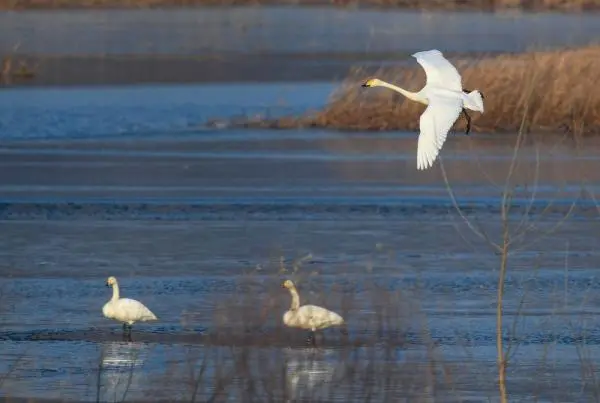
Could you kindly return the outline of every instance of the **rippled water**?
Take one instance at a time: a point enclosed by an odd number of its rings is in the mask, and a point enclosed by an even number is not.
[[[495,303],[499,256],[467,227],[451,204],[439,165],[426,172],[415,171],[416,133],[352,133],[317,131],[251,131],[202,129],[202,124],[213,115],[297,111],[318,106],[332,87],[326,84],[307,85],[179,86],[57,90],[11,90],[0,93],[0,255],[0,389],[2,396],[106,401],[175,399],[207,401],[217,392],[221,400],[240,401],[252,394],[256,400],[353,401],[384,401],[417,400],[496,401]],[[600,330],[598,319],[598,210],[590,195],[598,192],[597,140],[585,140],[581,149],[563,139],[548,136],[544,142],[525,145],[515,175],[516,192],[510,218],[513,229],[521,223],[532,230],[515,244],[506,281],[505,342],[516,346],[508,372],[510,401],[593,401]],[[442,163],[466,217],[484,229],[493,242],[501,242],[500,204],[501,184],[509,165],[514,135],[450,136],[442,152]],[[279,320],[290,302],[279,282],[290,276],[297,279],[304,302],[324,303],[347,317],[349,336],[328,330],[318,349],[306,348],[303,332],[283,329]],[[119,277],[123,295],[142,300],[159,316],[159,322],[134,325],[133,342],[122,341],[120,325],[102,318],[101,308],[111,295],[103,283],[110,274]]]
[[[100,138],[121,136],[128,138],[166,136],[186,133],[199,134],[197,129],[209,119],[230,116],[277,116],[283,114],[295,114],[323,105],[334,87],[333,83],[283,84],[257,83],[253,84],[193,85],[163,85],[128,87],[86,87],[47,89],[3,89],[0,95],[0,139],[15,139],[34,138],[45,139],[68,138]]]

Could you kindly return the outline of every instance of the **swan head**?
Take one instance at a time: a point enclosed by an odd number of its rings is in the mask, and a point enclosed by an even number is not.
[[[382,81],[376,78],[371,78],[373,79],[369,79],[362,84],[362,87],[373,87],[380,86],[382,83]]]
[[[117,282],[115,277],[111,276],[106,280],[106,286],[108,287],[113,286]]]
[[[287,280],[283,282],[281,286],[283,287],[281,288],[291,289],[295,288],[295,287],[294,283],[290,280]]]

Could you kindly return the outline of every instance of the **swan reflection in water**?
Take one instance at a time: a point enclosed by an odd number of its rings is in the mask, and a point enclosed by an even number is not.
[[[114,341],[102,343],[100,356],[101,362],[98,375],[97,396],[99,401],[121,401],[125,400],[130,392],[135,390],[139,390],[144,381],[144,375],[141,369],[147,354],[147,346],[143,343]]]
[[[328,361],[337,360],[333,349],[319,348],[293,348],[287,347],[283,351],[286,369],[286,376],[287,394],[290,398],[299,399],[316,398],[321,392],[325,398],[329,393],[329,389],[328,385],[331,381],[335,373],[335,365]]]

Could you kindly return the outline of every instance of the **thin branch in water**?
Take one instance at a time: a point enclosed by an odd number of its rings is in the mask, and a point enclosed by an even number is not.
[[[487,242],[491,247],[497,251],[501,251],[500,246],[492,241],[487,235],[484,231],[476,227],[471,221],[464,213],[458,204],[452,188],[449,182],[444,166],[443,161],[441,156],[439,157],[440,163],[440,167],[448,193],[454,208],[457,213],[472,232],[479,237]]]
[[[518,234],[520,230],[525,223],[525,222],[529,221],[529,215],[536,199],[536,195],[538,190],[540,161],[539,147],[537,144],[535,148],[536,156],[536,162],[534,174],[533,191],[528,205],[525,212],[522,216],[522,218],[516,228],[513,234]]]

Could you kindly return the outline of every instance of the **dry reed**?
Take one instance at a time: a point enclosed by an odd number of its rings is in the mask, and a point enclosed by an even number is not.
[[[27,61],[21,59],[17,60],[11,54],[0,59],[0,85],[8,85],[12,84],[13,80],[17,81],[28,80],[35,77],[39,64],[33,67],[30,67]]]
[[[451,58],[463,76],[463,85],[467,90],[479,89],[485,96],[485,114],[473,113],[473,131],[496,132],[516,132],[524,125],[524,130],[539,132],[549,131],[587,134],[600,132],[600,82],[594,79],[600,69],[600,46],[591,46],[579,49],[502,55],[477,59],[463,59]],[[330,102],[323,110],[300,117],[285,117],[274,121],[256,120],[246,121],[242,125],[277,128],[316,127],[350,130],[418,130],[419,118],[425,106],[407,100],[393,91],[380,88],[363,89],[360,84],[373,75],[414,91],[424,86],[425,73],[416,62],[410,67],[399,67],[383,68],[373,74],[361,68],[354,69],[350,75],[332,95]],[[464,130],[466,120],[459,118],[454,130]],[[525,111],[528,115],[523,123]]]
[[[0,9],[83,8],[141,8],[164,7],[207,6],[258,5],[267,5],[271,4],[340,6],[394,8],[429,10],[473,10],[498,11],[510,9],[521,10],[556,10],[576,12],[600,9],[600,0],[488,0],[484,1],[470,0],[437,0],[431,1],[417,0],[282,0],[0,0]]]

